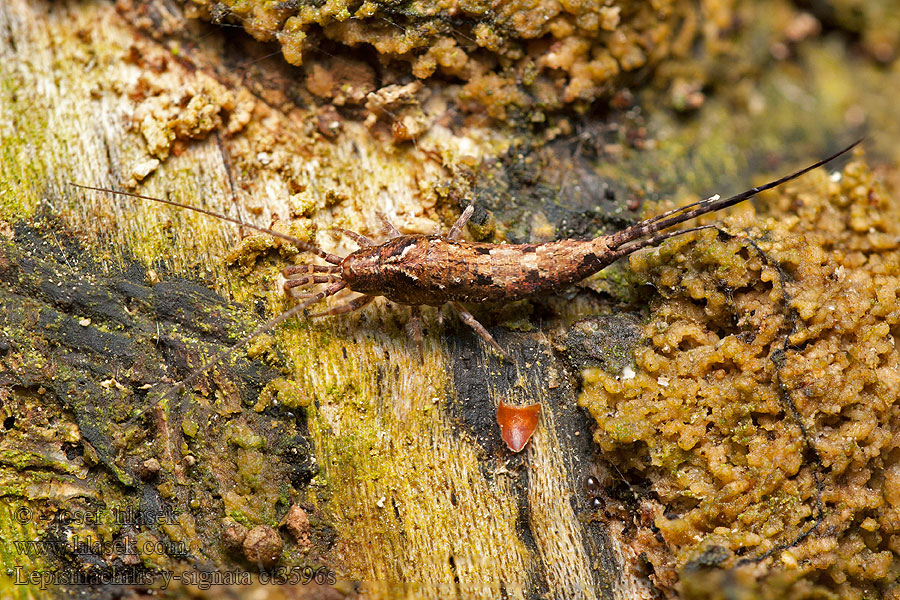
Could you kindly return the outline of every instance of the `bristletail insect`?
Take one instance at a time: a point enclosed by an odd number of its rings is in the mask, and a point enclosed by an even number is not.
[[[599,271],[619,259],[643,248],[654,246],[675,236],[716,226],[704,225],[668,232],[662,231],[703,215],[730,207],[792,180],[845,154],[863,140],[858,140],[840,151],[804,168],[765,184],[724,199],[716,196],[656,215],[617,232],[586,240],[567,239],[539,244],[501,244],[470,242],[460,239],[463,228],[473,213],[474,206],[467,207],[446,235],[403,235],[384,218],[384,224],[391,238],[379,244],[358,233],[340,229],[361,247],[345,257],[337,256],[289,235],[200,208],[165,199],[73,183],[75,187],[162,203],[208,215],[289,241],[301,250],[318,256],[328,264],[309,264],[290,266],[283,270],[285,293],[302,301],[264,324],[200,367],[185,379],[168,389],[155,402],[130,419],[135,420],[162,401],[177,394],[205,371],[228,357],[254,337],[305,311],[310,306],[345,289],[361,294],[335,307],[306,316],[313,317],[337,315],[361,309],[379,295],[412,308],[411,329],[421,349],[422,336],[419,321],[419,305],[439,306],[450,302],[465,322],[502,356],[508,356],[489,332],[459,303],[506,302],[559,291]],[[315,293],[303,292],[304,287],[323,283],[325,288]]]

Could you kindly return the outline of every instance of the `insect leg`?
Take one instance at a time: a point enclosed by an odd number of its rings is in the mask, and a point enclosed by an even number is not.
[[[288,291],[292,288],[305,285],[312,283],[316,284],[323,283],[329,283],[340,280],[339,276],[335,274],[323,274],[321,275],[311,274],[297,277],[293,277],[286,280],[283,285],[284,290]]]
[[[384,230],[388,235],[389,238],[393,238],[398,237],[402,235],[398,229],[390,222],[384,213],[380,212],[380,211],[376,213],[380,220],[382,224]]]
[[[335,294],[346,287],[346,282],[340,280],[335,283],[324,290],[312,296],[297,306],[300,306],[304,309],[311,305],[320,301],[327,297]]]
[[[322,312],[306,315],[311,318],[326,316],[331,316],[351,312],[359,309],[365,306],[374,300],[374,296],[364,295],[355,298],[349,301]]]
[[[333,227],[332,230],[339,232],[355,241],[360,247],[369,247],[374,245],[373,241],[367,237],[354,231],[341,228],[337,227]]]
[[[410,306],[410,318],[407,325],[407,333],[413,340],[416,344],[420,362],[424,362],[424,341],[421,327],[420,310],[418,306],[412,305],[414,306]]]
[[[483,325],[476,320],[474,316],[470,313],[460,304],[455,301],[451,303],[457,311],[464,322],[472,328],[490,345],[504,358],[511,360],[510,356],[505,352]]]
[[[316,296],[318,292],[304,292],[299,289],[295,288],[286,293],[293,299],[300,300],[304,300]],[[343,291],[349,291],[345,287]]]
[[[295,265],[283,269],[282,274],[285,278],[289,278],[294,275],[298,274],[317,273],[340,273],[340,266],[331,266],[311,264],[305,264],[303,265]]]
[[[446,237],[449,239],[454,240],[458,239],[461,234],[462,229],[471,217],[474,211],[474,205],[469,205],[463,212],[449,231]]]

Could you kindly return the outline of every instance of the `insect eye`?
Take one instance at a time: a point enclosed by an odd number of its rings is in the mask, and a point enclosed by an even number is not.
[[[349,283],[353,281],[357,278],[357,273],[355,267],[355,261],[345,260],[341,266],[341,278],[345,281]]]

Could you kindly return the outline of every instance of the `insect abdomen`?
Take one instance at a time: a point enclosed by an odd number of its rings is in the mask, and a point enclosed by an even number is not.
[[[437,236],[405,236],[370,250],[371,257],[358,253],[358,259],[367,261],[371,266],[366,277],[351,284],[352,289],[385,296],[393,301],[405,304],[440,305],[449,301],[474,302],[514,300],[563,288],[605,267],[599,257],[603,255],[598,246],[602,239],[590,241],[564,240],[542,244],[487,244],[456,241]]]
[[[562,240],[543,244],[508,245],[504,244],[475,244],[459,243],[455,249],[460,258],[473,265],[468,269],[471,279],[459,292],[461,301],[496,300],[514,300],[559,290],[603,268],[597,254],[594,241]]]

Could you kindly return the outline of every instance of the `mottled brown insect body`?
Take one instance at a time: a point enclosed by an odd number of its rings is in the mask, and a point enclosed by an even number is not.
[[[702,226],[664,233],[659,232],[697,217],[734,205],[819,167],[850,150],[857,142],[831,156],[786,176],[725,199],[714,197],[652,217],[623,230],[591,240],[563,240],[541,244],[495,244],[466,242],[458,239],[473,210],[471,206],[462,214],[446,236],[402,235],[390,224],[386,224],[394,236],[389,241],[376,245],[362,235],[346,231],[363,247],[345,258],[331,257],[316,249],[320,256],[338,266],[310,268],[329,272],[328,276],[309,276],[303,267],[285,269],[285,276],[298,276],[285,283],[285,290],[310,283],[334,282],[332,286],[314,296],[304,304],[312,303],[346,288],[365,295],[343,305],[313,316],[337,314],[359,308],[376,296],[383,296],[392,301],[413,306],[412,322],[416,337],[420,338],[417,309],[420,305],[440,306],[451,302],[463,319],[500,353],[504,352],[489,333],[458,303],[507,302],[560,290],[597,272],[618,259],[642,248],[655,245],[670,237],[711,226]]]
[[[610,263],[606,237],[585,241],[565,240],[543,244],[501,244],[473,243],[440,236],[409,235],[395,238],[381,245],[363,248],[349,255],[341,264],[342,277],[350,290],[366,294],[381,295],[399,304],[439,306],[451,301],[471,303],[513,301],[531,296],[560,290],[600,270]]]

